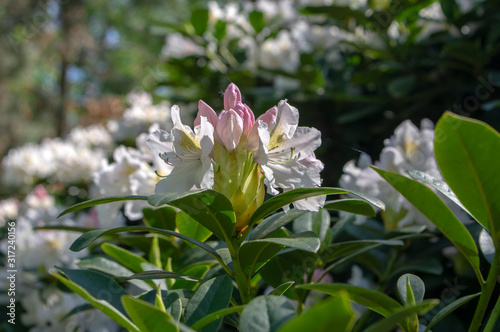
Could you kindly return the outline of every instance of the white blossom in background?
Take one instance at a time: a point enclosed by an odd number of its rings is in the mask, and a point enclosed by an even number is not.
[[[10,149],[7,155],[2,160],[2,180],[4,184],[14,186],[22,186],[31,185],[38,179],[44,179],[53,174],[54,169],[49,156],[44,153],[37,144],[29,143],[25,145],[17,148]]]
[[[191,39],[185,36],[180,33],[172,33],[167,35],[165,39],[165,43],[162,49],[161,54],[165,59],[172,58],[182,59],[187,57],[194,56],[201,56],[205,54],[205,49],[199,45],[198,45]]]
[[[92,332],[96,331],[103,332],[115,332],[119,330],[119,325],[110,318],[99,311],[94,309],[80,312],[72,315],[61,321],[62,318],[74,308],[87,302],[79,296],[73,293],[66,293],[52,286],[39,290],[32,290],[21,298],[25,312],[21,314],[21,321],[26,326],[32,326],[29,331],[32,332],[58,332],[62,331],[83,332]]]
[[[113,153],[114,162],[108,165],[94,174],[94,184],[97,189],[97,193],[100,197],[104,197],[120,195],[149,195],[153,194],[155,190],[155,186],[159,179],[147,161],[151,156],[144,155],[138,150],[119,146]],[[100,226],[106,228],[114,226],[123,226],[123,224],[115,224],[115,222],[122,222],[120,218],[117,219],[117,213],[121,206],[125,205],[125,215],[130,219],[134,220],[142,218],[142,208],[148,206],[145,201],[129,201],[125,202],[115,202],[96,206],[99,216]]]
[[[110,120],[107,125],[112,136],[115,141],[123,141],[129,139],[134,139],[140,134],[148,131],[148,128],[153,124],[157,123],[163,126],[168,126],[170,119],[170,105],[165,101],[158,104],[153,104],[153,99],[151,95],[145,92],[134,92],[127,95],[127,101],[131,106],[125,110],[122,118]]]
[[[113,138],[108,130],[103,124],[97,124],[85,127],[79,126],[72,129],[68,135],[67,139],[72,142],[77,146],[83,146],[91,148],[102,148],[107,149],[113,146],[114,142]]]
[[[428,174],[439,180],[443,180],[434,156],[434,125],[429,119],[423,119],[419,130],[410,120],[406,120],[395,129],[394,135],[384,141],[385,146],[380,155],[380,161],[374,162],[378,168],[403,175],[409,177],[406,170],[418,170]],[[344,172],[339,181],[340,186],[349,189],[360,191],[374,196],[386,203],[386,210],[381,213],[386,229],[391,230],[412,225],[421,225],[433,230],[435,226],[408,201],[374,171],[369,166],[372,160],[366,155],[362,155],[357,166],[353,159],[344,166]],[[362,223],[367,217],[356,216],[356,222]],[[449,202],[451,208],[456,210],[453,203]]]
[[[17,218],[19,210],[20,204],[18,200],[14,198],[11,198],[0,201],[0,227],[4,227],[9,220],[14,220]]]

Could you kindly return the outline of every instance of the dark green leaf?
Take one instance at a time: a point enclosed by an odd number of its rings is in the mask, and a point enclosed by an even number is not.
[[[286,298],[275,296],[258,296],[248,303],[241,313],[240,322],[240,332],[253,332],[257,331],[262,332],[268,332],[277,331],[280,326],[281,326],[295,315],[295,310],[288,300]]]
[[[212,322],[224,317],[228,315],[236,312],[240,313],[245,307],[244,305],[241,306],[231,307],[219,310],[210,314],[209,314],[198,321],[194,324],[192,325],[192,329],[195,330],[199,330],[207,325]]]
[[[383,210],[386,208],[383,202],[374,197],[358,192],[340,188],[331,188],[325,187],[323,188],[300,188],[291,190],[280,194],[271,198],[263,203],[253,214],[249,223],[250,227],[263,218],[280,208],[302,199],[323,195],[346,194],[351,194],[359,197],[373,205]]]
[[[143,208],[143,219],[145,223],[148,227],[170,230],[175,230],[176,226],[176,216],[178,212],[175,208],[168,206],[157,208]]]
[[[127,232],[138,231],[155,233],[174,236],[184,240],[192,243],[203,249],[209,253],[217,259],[221,259],[221,258],[214,249],[205,244],[195,240],[187,237],[181,234],[171,231],[159,229],[140,226],[130,226],[126,227],[123,227],[111,229],[102,229],[90,231],[82,235],[71,245],[70,250],[75,251],[80,251],[84,249],[98,238],[105,235],[118,233],[123,232]]]
[[[364,306],[371,310],[380,314],[388,318],[392,313],[396,312],[402,308],[402,305],[395,300],[381,292],[361,287],[346,284],[336,283],[332,284],[311,284],[297,285],[296,288],[312,290],[323,292],[335,296],[341,296],[342,292],[347,292],[351,301]]]
[[[120,201],[137,200],[146,200],[149,198],[146,196],[140,196],[131,195],[127,196],[113,196],[104,198],[100,198],[79,203],[72,206],[62,212],[58,216],[58,218],[69,213],[85,208],[108,203]]]
[[[295,219],[309,212],[309,211],[300,210],[296,209],[292,209],[287,212],[282,212],[272,215],[265,219],[258,225],[253,229],[249,237],[249,240],[253,240],[257,239],[264,238],[274,231],[284,226]]]
[[[347,212],[355,214],[373,217],[377,214],[375,210],[367,201],[351,198],[345,198],[347,199],[342,199],[327,201],[324,206],[325,209],[341,211]]]
[[[182,273],[188,276],[190,276],[201,281],[205,276],[208,272],[212,264],[208,263],[209,264],[201,264],[190,266],[185,269],[181,270]],[[198,286],[197,283],[184,279],[186,280],[176,280],[174,284],[172,285],[171,289],[187,289],[194,290]]]
[[[439,197],[430,189],[425,185],[401,175],[381,170],[373,167],[377,172],[407,199],[435,225],[457,248],[465,257],[469,262],[474,270],[479,281],[482,283],[483,279],[479,266],[479,256],[477,247],[471,235],[465,227],[460,221]]]
[[[64,269],[58,268],[64,275],[56,273],[50,273],[66,286],[87,301],[93,306],[111,318],[129,331],[140,332],[139,328],[134,324],[130,320],[127,316],[120,300],[120,296],[129,295],[116,282],[102,273],[88,270],[76,270]]]
[[[405,307],[393,313],[388,317],[381,320],[373,324],[364,331],[366,332],[390,332],[401,322],[407,318],[415,314],[419,315],[423,315],[433,307],[440,302],[437,300],[424,300],[423,302],[410,306]]]
[[[179,208],[199,223],[215,234],[220,239],[229,242],[234,232],[235,224],[235,215],[231,203],[224,195],[213,190],[204,190],[200,191],[192,191],[184,193],[171,193],[151,195],[147,201],[154,206],[159,206],[167,204]]]
[[[253,11],[249,13],[249,19],[250,23],[257,34],[260,33],[265,26],[264,14],[262,12],[255,10],[253,10]]]
[[[461,306],[471,300],[477,297],[482,293],[480,292],[478,293],[466,296],[463,297],[458,299],[447,305],[438,312],[436,313],[432,319],[428,324],[425,330],[425,332],[430,331],[428,330],[448,315]]]
[[[187,325],[191,326],[209,314],[228,307],[232,293],[233,287],[231,277],[227,276],[220,276],[209,280],[200,286],[192,296],[186,307],[184,315],[184,321]],[[221,323],[222,319],[218,319],[218,320],[204,327],[201,331],[207,332],[210,331],[216,331]]]

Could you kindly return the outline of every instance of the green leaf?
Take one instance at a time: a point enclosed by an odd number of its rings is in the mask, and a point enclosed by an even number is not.
[[[412,274],[405,274],[400,277],[397,282],[397,288],[400,296],[405,305],[412,305],[416,303],[420,303],[423,300],[425,291],[425,285],[421,279],[417,276]]]
[[[482,253],[486,260],[491,264],[492,264],[494,259],[494,255],[496,251],[493,241],[491,237],[485,229],[482,229],[479,236],[479,246]]]
[[[111,229],[103,229],[93,230],[83,234],[78,238],[74,242],[71,246],[69,250],[76,251],[80,251],[84,249],[88,246],[98,238],[105,235],[114,234],[122,232],[127,232],[138,231],[155,233],[174,236],[184,240],[192,243],[203,249],[209,253],[214,257],[219,260],[221,258],[215,250],[207,245],[178,233],[172,231],[153,228],[140,226],[129,226],[127,227],[122,227]]]
[[[141,272],[150,269],[157,269],[157,267],[149,262],[144,258],[139,255],[128,250],[115,245],[110,243],[103,243],[101,246],[102,250],[107,254],[129,269],[133,272]]]
[[[250,23],[257,34],[260,33],[265,26],[264,14],[262,12],[255,10],[253,10],[253,11],[249,13],[249,19]]]
[[[466,118],[447,112],[441,117],[436,126],[435,151],[437,163],[445,180],[461,202],[483,227],[489,230],[496,244],[500,239],[500,177],[498,173],[498,165],[500,165],[500,134],[488,125],[480,121]]]
[[[257,331],[262,332],[268,332],[277,331],[280,326],[281,326],[295,315],[295,310],[288,300],[282,297],[267,295],[269,296],[259,296],[250,301],[242,311],[240,319],[240,332],[253,332]]]
[[[383,202],[376,198],[366,194],[341,188],[330,188],[326,187],[322,188],[300,188],[291,190],[280,194],[271,198],[263,203],[255,212],[252,216],[249,223],[249,228],[268,215],[282,207],[290,204],[296,201],[307,198],[324,195],[345,194],[351,194],[359,197],[373,205],[383,210],[386,208]]]
[[[458,299],[447,305],[438,312],[436,313],[432,319],[428,324],[425,330],[425,332],[426,332],[436,324],[448,315],[458,308],[464,304],[477,297],[480,296],[481,292],[477,292],[479,293],[468,295]]]
[[[256,272],[267,262],[285,247],[289,247],[309,252],[315,252],[319,249],[320,243],[316,235],[312,232],[305,232],[298,234],[293,234],[287,237],[279,238],[267,238],[244,242],[241,247],[239,253],[241,266],[245,274],[249,275]]]
[[[331,229],[330,231],[331,218],[329,212],[325,209],[320,209],[318,212],[310,211],[306,214],[294,220],[293,227],[294,233],[298,233],[302,232],[311,231],[315,233],[318,237],[320,241],[322,247],[328,246],[331,239]]]
[[[214,35],[218,41],[221,41],[226,35],[226,22],[225,22],[222,20],[218,20],[216,24],[215,23],[215,28]]]
[[[205,227],[194,219],[189,216],[188,214],[183,211],[179,211],[177,215],[175,220],[178,232],[184,235],[204,243],[211,235],[213,233]]]
[[[148,227],[170,230],[175,230],[176,226],[176,217],[178,210],[172,207],[168,206],[164,206],[159,208],[143,208],[143,219],[145,223]]]
[[[332,331],[339,332],[346,332],[351,331],[356,321],[356,314],[353,309],[346,294],[340,293],[339,297],[332,298],[321,302],[315,305],[302,314],[288,321],[278,332],[301,332],[305,331],[324,332],[328,332]]]
[[[182,273],[195,279],[194,281],[198,280],[198,282],[202,282],[202,277],[203,279],[210,269],[211,264],[203,263],[205,264],[201,264],[190,266],[185,269],[181,270]],[[172,285],[171,289],[187,289],[194,290],[198,286],[196,282],[189,281],[188,278],[184,280],[178,280]]]
[[[465,227],[448,207],[433,191],[423,184],[398,174],[385,171],[372,167],[376,171],[407,199],[439,229],[457,248],[465,257],[473,268],[480,283],[483,284],[483,278],[480,271],[478,250],[471,235]]]
[[[461,15],[460,10],[455,0],[440,0],[441,9],[448,20],[453,21]]]
[[[385,317],[389,317],[393,313],[403,308],[402,305],[392,298],[381,292],[361,287],[339,283],[334,283],[330,284],[306,284],[294,286],[297,288],[318,291],[337,297],[341,296],[342,292],[347,292],[351,301],[364,306],[371,310],[380,314]]]
[[[108,203],[120,201],[137,200],[146,200],[149,198],[146,196],[128,195],[130,196],[113,196],[104,198],[100,198],[79,203],[72,206],[66,209],[58,215],[58,218],[69,213],[85,208]]]
[[[369,19],[364,13],[360,11],[354,10],[346,6],[339,6],[329,5],[327,6],[313,6],[305,7],[301,9],[301,13],[308,15],[316,14],[327,15],[338,20],[343,21],[347,20],[348,18],[352,18],[356,19],[357,23],[360,24],[368,23]]]
[[[154,206],[159,206],[167,204],[178,208],[183,211],[199,223],[216,235],[220,239],[229,242],[234,232],[235,224],[235,215],[231,203],[224,195],[213,190],[204,190],[200,191],[193,191],[182,193],[169,193],[152,195],[148,198],[148,202]]]
[[[325,202],[324,208],[327,209],[347,212],[360,215],[373,217],[376,216],[376,212],[374,208],[366,201],[352,198],[344,198],[346,199],[341,199],[329,201]]]
[[[290,211],[286,212],[282,212],[272,215],[265,219],[252,230],[248,239],[253,240],[257,239],[264,238],[274,231],[284,226],[295,219],[309,212],[309,211],[295,209],[291,209]]]
[[[456,204],[462,209],[466,212],[474,219],[476,218],[466,209],[453,192],[445,181],[439,180],[426,173],[416,170],[408,170],[407,172],[411,178],[421,181],[428,184],[432,187],[440,192],[447,197]]]
[[[127,312],[133,321],[139,328],[141,332],[163,332],[161,331],[170,332],[179,331],[172,318],[169,314],[148,303],[128,295],[122,297],[122,302]]]
[[[390,332],[401,322],[407,318],[415,314],[419,315],[423,315],[433,307],[440,302],[437,300],[424,300],[423,302],[410,306],[406,306],[393,313],[388,317],[381,320],[373,324],[363,332]]]
[[[171,278],[191,281],[194,282],[203,282],[203,280],[201,279],[178,273],[160,270],[149,270],[151,271],[146,271],[126,276],[115,277],[114,279],[118,282],[122,282],[135,279],[145,280],[160,279],[164,279]]]
[[[205,32],[207,30],[209,18],[209,13],[208,9],[204,8],[196,8],[191,11],[191,23],[197,35],[202,36]]]
[[[224,276],[220,276],[209,280],[200,286],[193,295],[185,308],[184,321],[187,325],[191,326],[209,314],[228,307],[232,293],[233,287],[231,278],[226,275]],[[216,331],[221,323],[222,319],[219,319],[204,327],[201,331]]]
[[[296,283],[293,281],[289,281],[287,282],[286,282],[277,287],[269,293],[269,295],[280,296],[281,296],[291,287]]]
[[[129,295],[116,282],[102,273],[88,270],[74,270],[58,268],[58,270],[65,275],[51,272],[52,275],[74,292],[79,295],[97,309],[111,318],[129,331],[140,332],[139,328],[133,323],[130,320],[125,313],[125,310],[120,300],[120,296]]]
[[[391,239],[389,240],[358,240],[339,242],[333,244],[325,250],[325,255],[323,259],[326,262],[330,262],[340,258],[348,256],[353,254],[365,252],[368,247],[370,250],[382,245],[393,246],[400,246],[404,245],[404,241]]]
[[[245,305],[241,305],[241,306],[230,307],[228,308],[222,309],[207,315],[192,325],[192,329],[197,331],[209,324],[213,322],[230,314],[238,312],[239,313],[246,307]]]
[[[405,76],[396,78],[390,81],[387,85],[387,89],[390,96],[394,98],[401,98],[406,96],[412,91],[415,86],[417,79],[413,74],[409,76]]]

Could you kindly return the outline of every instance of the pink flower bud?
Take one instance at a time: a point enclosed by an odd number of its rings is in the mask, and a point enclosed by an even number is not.
[[[216,127],[216,131],[220,140],[230,154],[238,145],[243,131],[243,119],[232,109],[228,111],[225,110],[220,113],[219,119]]]
[[[224,94],[224,109],[227,111],[236,107],[237,103],[241,103],[241,95],[240,91],[237,86],[233,83],[230,83],[227,88]]]
[[[196,118],[194,121],[194,126],[200,125],[201,123],[201,117],[206,117],[211,124],[215,128],[217,124],[218,120],[217,114],[215,112],[209,105],[204,102],[204,101],[200,100],[198,104],[198,113]]]

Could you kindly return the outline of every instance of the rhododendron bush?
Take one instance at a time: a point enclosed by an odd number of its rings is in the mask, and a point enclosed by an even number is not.
[[[403,110],[424,106],[426,95],[418,86],[428,78],[407,75],[383,51],[385,44],[407,46],[409,54],[415,45],[462,33],[458,19],[473,21],[481,2],[448,1],[405,4],[403,13],[395,12],[390,23],[380,31],[364,21],[383,12],[384,5],[359,1],[312,4],[308,1],[260,1],[224,4],[209,1],[205,8],[193,8],[189,23],[160,22],[155,33],[167,33],[161,57],[165,64],[154,91],[132,91],[126,96],[127,106],[123,114],[89,126],[75,126],[64,137],[50,138],[12,148],[2,160],[1,181],[17,193],[0,201],[0,247],[2,296],[2,331],[284,331],[495,331],[500,311],[500,259],[495,250],[500,247],[500,133],[486,122],[448,111],[407,119]],[[354,71],[358,61],[367,64],[396,101],[403,115],[397,116],[368,89],[361,91],[350,85],[362,104],[364,96],[373,101],[373,108],[355,110],[338,123],[360,123],[360,133],[368,126],[384,132],[368,114],[377,115],[392,132],[367,152],[348,146],[355,158],[338,159],[332,147],[329,103],[350,100],[331,91],[349,74],[363,81]],[[495,82],[474,89],[494,93]],[[316,126],[309,121],[314,113],[322,115]],[[472,30],[482,31],[481,25],[469,25]],[[334,164],[342,174],[331,173]]]

